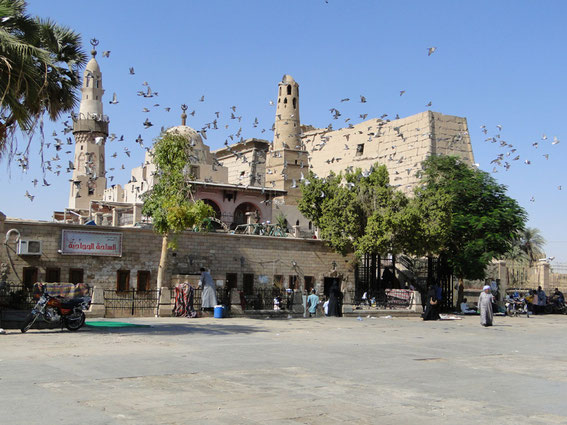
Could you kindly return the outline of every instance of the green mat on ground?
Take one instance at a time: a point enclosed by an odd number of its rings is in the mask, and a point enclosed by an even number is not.
[[[85,324],[86,326],[97,327],[107,327],[111,328],[126,327],[151,327],[150,325],[146,325],[123,322],[103,321],[86,321]]]

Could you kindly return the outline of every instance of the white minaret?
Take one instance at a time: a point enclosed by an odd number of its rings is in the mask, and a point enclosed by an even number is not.
[[[284,200],[286,204],[296,204],[300,197],[299,181],[302,173],[308,175],[308,156],[301,141],[301,128],[299,112],[299,85],[291,76],[286,74],[278,85],[278,95],[272,149],[268,152],[266,160],[266,187],[286,190],[287,194]]]
[[[93,48],[91,52],[92,57],[85,68],[82,89],[82,93],[79,114],[73,116],[73,133],[75,140],[75,146],[74,167],[69,198],[69,209],[89,210],[91,200],[102,200],[106,188],[105,167],[105,144],[108,133],[108,117],[103,114],[103,108],[102,99],[104,92],[102,85],[102,75],[95,57],[97,53],[95,49],[98,44],[98,40],[94,39],[90,41]]]

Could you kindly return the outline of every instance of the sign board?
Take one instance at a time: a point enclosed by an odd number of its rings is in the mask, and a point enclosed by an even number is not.
[[[116,256],[120,257],[122,254],[122,234],[113,232],[86,231],[62,230],[61,249],[61,253],[65,255],[82,255],[105,256]]]

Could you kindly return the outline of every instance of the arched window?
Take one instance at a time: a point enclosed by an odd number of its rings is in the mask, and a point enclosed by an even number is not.
[[[279,88],[279,94],[281,97],[281,85]]]
[[[297,103],[296,98],[294,97],[292,102],[293,104],[293,108],[296,109]]]
[[[88,77],[84,80],[86,80],[86,87],[89,87],[90,78]]]
[[[99,81],[97,78],[95,87],[98,88],[99,88]]]
[[[296,226],[299,226],[300,224],[299,220],[296,220]]]
[[[214,212],[214,217],[218,219],[222,218],[221,217],[221,212],[220,208],[217,203],[209,199],[203,199],[202,201],[206,204],[211,206],[213,208]]]
[[[287,98],[284,98],[284,104],[287,104]]]
[[[246,202],[239,205],[235,210],[233,218],[233,227],[240,224],[247,224],[247,213],[254,213],[253,221],[260,222],[262,217],[261,217],[259,209],[255,205],[251,203]]]
[[[291,85],[287,85],[287,95],[291,95],[292,91]]]

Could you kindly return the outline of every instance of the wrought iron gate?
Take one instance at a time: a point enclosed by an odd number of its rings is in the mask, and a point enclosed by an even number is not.
[[[128,291],[104,290],[105,317],[128,317],[132,316],[145,317],[150,317],[156,315],[160,292],[159,290],[138,291],[133,289]]]

